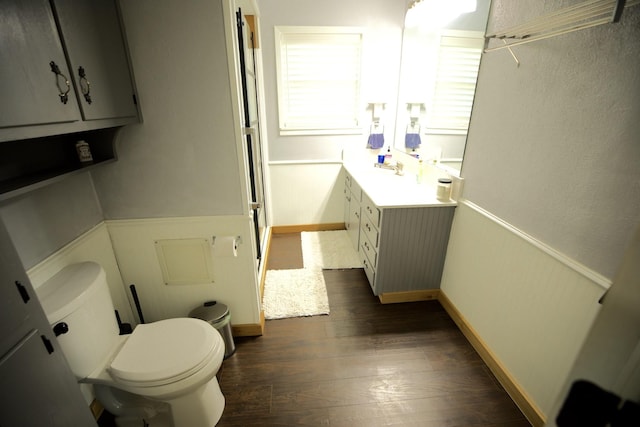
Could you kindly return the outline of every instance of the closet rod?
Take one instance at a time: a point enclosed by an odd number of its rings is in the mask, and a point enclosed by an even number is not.
[[[484,49],[484,52],[490,52],[549,38],[568,33],[605,24],[619,21],[622,9],[640,4],[640,0],[633,0],[626,2],[618,0],[592,0],[557,11],[550,14],[533,20],[528,23],[516,26],[502,31],[487,35],[488,39],[494,38],[502,40],[507,44]]]
[[[498,33],[488,35],[488,37],[495,38],[517,38],[519,39],[532,36],[539,32],[546,31],[557,28],[564,25],[568,25],[601,16],[605,13],[609,13],[612,5],[611,2],[605,3],[601,0],[597,0],[588,2],[558,11],[553,13],[533,20],[528,23],[513,27]]]

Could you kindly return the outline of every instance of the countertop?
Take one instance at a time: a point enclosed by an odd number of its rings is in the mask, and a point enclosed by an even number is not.
[[[442,202],[436,198],[437,182],[437,177],[430,173],[426,173],[421,184],[417,183],[415,174],[407,172],[404,176],[396,175],[394,170],[377,168],[372,165],[366,165],[346,162],[342,165],[376,206],[382,208],[442,207],[457,206],[456,200]]]

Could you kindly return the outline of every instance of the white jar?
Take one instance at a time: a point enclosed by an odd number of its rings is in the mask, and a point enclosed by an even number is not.
[[[438,178],[437,192],[436,196],[439,201],[446,202],[450,201],[451,195],[451,186],[452,180],[448,178]]]

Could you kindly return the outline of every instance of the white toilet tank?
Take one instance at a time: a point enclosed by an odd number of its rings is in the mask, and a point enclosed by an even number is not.
[[[52,328],[64,329],[64,326],[55,327],[64,322],[68,327],[68,331],[56,337],[72,370],[79,379],[87,377],[113,350],[118,340],[119,330],[112,301],[103,268],[95,262],[84,262],[67,266],[37,288],[36,292]]]

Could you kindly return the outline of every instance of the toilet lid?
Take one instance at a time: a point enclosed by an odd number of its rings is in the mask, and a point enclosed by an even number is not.
[[[154,386],[174,382],[187,377],[198,371],[201,367],[207,363],[220,344],[221,338],[214,328],[206,322],[199,319],[185,318],[176,318],[138,325],[111,363],[109,369],[110,374],[116,379],[128,383],[134,383],[141,386]]]

